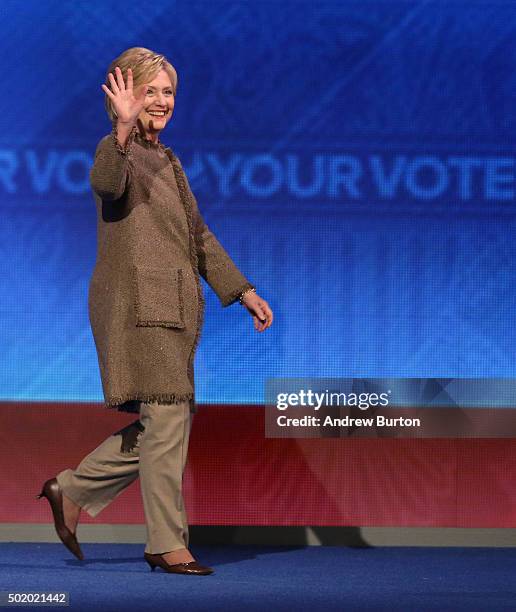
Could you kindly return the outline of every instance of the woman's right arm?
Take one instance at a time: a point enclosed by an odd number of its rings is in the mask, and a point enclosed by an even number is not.
[[[129,156],[136,129],[132,127],[129,131],[124,125],[119,128],[115,125],[111,133],[100,141],[96,149],[93,167],[90,172],[90,183],[93,190],[104,200],[117,200],[123,195],[130,181],[130,171]]]
[[[94,191],[104,200],[116,200],[122,196],[130,181],[130,168],[129,159],[131,147],[137,129],[136,124],[138,115],[143,107],[145,99],[146,84],[141,85],[139,96],[134,95],[132,69],[128,67],[126,84],[120,69],[117,65],[114,76],[111,72],[108,76],[111,85],[111,89],[104,84],[101,86],[105,93],[110,98],[118,119],[113,128],[111,134],[103,138],[100,142],[95,153],[94,164],[90,172],[90,183]]]

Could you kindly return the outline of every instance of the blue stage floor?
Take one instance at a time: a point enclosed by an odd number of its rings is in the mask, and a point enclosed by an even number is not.
[[[201,563],[214,567],[215,573],[209,576],[183,576],[166,574],[160,569],[151,572],[143,557],[144,545],[82,544],[85,561],[78,561],[60,544],[2,543],[0,547],[0,591],[69,591],[71,610],[112,612],[145,611],[206,611],[223,610],[228,612],[326,610],[400,610],[407,611],[436,610],[443,611],[516,610],[516,548],[405,548],[281,547],[229,546],[225,547],[192,547],[192,551]]]

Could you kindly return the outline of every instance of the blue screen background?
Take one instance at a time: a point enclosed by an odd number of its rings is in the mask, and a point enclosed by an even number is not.
[[[102,84],[109,62],[127,48],[140,45],[165,54],[180,76],[174,114],[161,138],[180,157],[207,224],[275,313],[274,325],[262,335],[254,331],[251,318],[238,303],[225,309],[204,282],[207,312],[196,360],[197,401],[219,403],[262,403],[267,377],[513,377],[515,373],[515,261],[516,5],[512,2],[467,1],[253,2],[75,2],[3,0],[0,9],[3,48],[0,65],[4,83],[0,117],[0,296],[0,400],[102,401],[102,393],[94,343],[88,321],[87,291],[96,256],[96,212],[87,177],[97,142],[112,129],[103,106]]]

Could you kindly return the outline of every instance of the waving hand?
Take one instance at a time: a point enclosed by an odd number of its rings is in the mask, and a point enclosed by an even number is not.
[[[115,110],[120,123],[135,124],[138,116],[143,108],[146,94],[146,84],[142,85],[137,96],[133,90],[133,77],[131,67],[127,71],[127,86],[124,81],[121,69],[117,66],[115,69],[116,79],[111,72],[108,76],[111,86],[111,90],[103,83],[102,88],[109,97]]]

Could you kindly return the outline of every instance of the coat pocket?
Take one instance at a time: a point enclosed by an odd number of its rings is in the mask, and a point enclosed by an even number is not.
[[[136,326],[154,326],[171,327],[181,329],[185,328],[184,317],[183,292],[182,282],[183,278],[183,270],[179,268],[171,268],[167,269],[161,268],[134,266]]]

